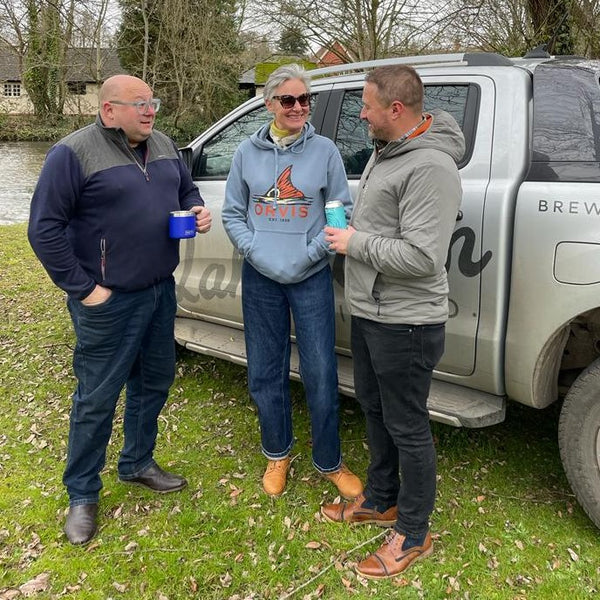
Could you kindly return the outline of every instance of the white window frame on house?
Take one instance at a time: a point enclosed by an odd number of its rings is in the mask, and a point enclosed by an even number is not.
[[[5,97],[21,97],[21,83],[4,83],[3,89],[3,93]]]

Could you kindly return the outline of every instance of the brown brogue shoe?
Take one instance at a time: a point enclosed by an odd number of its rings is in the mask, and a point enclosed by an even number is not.
[[[379,526],[388,527],[394,525],[397,519],[397,505],[391,507],[382,513],[374,509],[361,507],[365,500],[365,496],[361,493],[353,502],[343,502],[323,505],[320,512],[327,521],[335,523],[366,524],[375,524]]]
[[[97,520],[98,503],[83,504],[70,506],[64,527],[64,531],[69,541],[75,545],[83,545],[88,543],[94,536],[97,530]]]
[[[341,496],[347,499],[353,499],[360,495],[363,491],[363,485],[359,478],[353,473],[343,464],[338,470],[330,473],[323,473],[323,476],[330,481],[335,484]]]
[[[269,460],[267,467],[263,476],[263,487],[265,492],[270,496],[276,497],[282,494],[286,485],[287,475],[290,465],[290,458],[287,457],[280,460]]]
[[[415,561],[429,556],[433,551],[433,546],[430,533],[428,532],[422,545],[403,549],[403,545],[405,540],[405,536],[394,531],[387,536],[385,541],[376,552],[371,555],[357,565],[356,570],[361,576],[371,579],[379,579],[390,578],[398,575],[404,571]]]

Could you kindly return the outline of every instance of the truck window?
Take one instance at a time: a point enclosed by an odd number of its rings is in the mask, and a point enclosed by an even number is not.
[[[249,137],[270,119],[270,114],[267,110],[265,105],[261,104],[259,108],[245,114],[205,143],[198,154],[194,159],[192,174],[194,178],[214,177],[219,178],[227,177],[234,153],[240,143]]]
[[[194,157],[192,173],[194,179],[203,178],[211,178],[222,179],[227,177],[229,172],[234,153],[241,142],[248,138],[272,118],[265,105],[261,103],[259,107],[239,117],[235,121],[206,142]],[[313,115],[313,111],[317,102],[318,94],[312,93],[312,108],[309,121]]]
[[[537,181],[599,182],[600,178],[600,87],[597,73],[583,62],[579,65],[554,63],[538,66],[534,72],[533,152],[532,163],[527,179]]]
[[[341,153],[348,176],[360,176],[371,154],[373,146],[368,136],[368,128],[365,122],[359,118],[362,105],[362,90],[350,90],[345,93],[342,103],[335,141]],[[425,112],[436,108],[444,110],[454,117],[465,134],[465,117],[469,88],[469,84],[461,85],[443,84],[445,85],[425,85]]]

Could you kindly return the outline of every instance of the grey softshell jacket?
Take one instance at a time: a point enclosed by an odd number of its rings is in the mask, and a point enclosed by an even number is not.
[[[374,151],[363,173],[350,224],[358,231],[349,240],[345,265],[345,296],[352,315],[379,322],[420,325],[446,322],[448,315],[448,285],[445,264],[449,243],[454,229],[462,195],[460,179],[456,163],[462,158],[465,150],[464,136],[454,118],[442,111],[432,113],[432,123],[427,131],[415,138],[399,142],[391,141],[380,151]]]

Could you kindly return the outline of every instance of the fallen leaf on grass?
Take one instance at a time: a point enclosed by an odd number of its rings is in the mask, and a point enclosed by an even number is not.
[[[29,581],[19,587],[20,592],[25,596],[31,596],[35,594],[46,590],[48,587],[50,577],[50,573],[42,573],[30,581]]]
[[[308,549],[317,549],[321,548],[321,543],[317,541],[310,541],[304,546]]]
[[[341,580],[345,588],[350,589],[352,585],[352,582],[349,580],[342,577]]]
[[[86,553],[90,553],[101,545],[99,542],[93,542],[86,547]]]
[[[575,562],[579,560],[579,557],[577,553],[573,550],[571,548],[567,548],[567,550],[570,556],[572,561]]]
[[[113,582],[112,585],[118,592],[123,593],[126,591],[127,587],[125,584],[122,584],[117,582]]]

